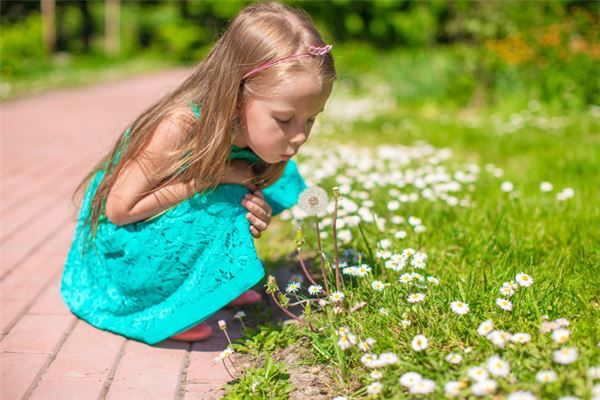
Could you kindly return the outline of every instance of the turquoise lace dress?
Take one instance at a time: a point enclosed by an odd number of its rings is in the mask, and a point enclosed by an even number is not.
[[[119,226],[111,223],[104,214],[100,220],[94,245],[84,252],[84,235],[89,228],[84,225],[92,197],[104,174],[104,169],[98,171],[91,181],[84,196],[74,236],[64,267],[60,290],[63,300],[75,315],[98,328],[116,333],[151,345],[184,331],[205,320],[241,294],[261,281],[265,273],[261,262],[257,256],[253,238],[249,230],[250,224],[245,215],[249,211],[240,204],[242,197],[250,191],[242,184],[222,184],[213,189],[197,193],[156,218]],[[263,192],[275,215],[297,203],[299,193],[307,187],[294,161],[290,159],[281,178]],[[233,146],[230,159],[242,158],[252,162],[261,160],[250,149]],[[190,103],[197,118],[200,114],[200,107]]]

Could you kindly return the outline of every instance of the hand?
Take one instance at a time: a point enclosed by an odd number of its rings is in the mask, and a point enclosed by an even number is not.
[[[250,230],[252,234],[255,238],[259,238],[262,231],[266,229],[271,220],[272,213],[272,209],[266,201],[261,191],[256,191],[252,194],[248,194],[242,199],[241,204],[250,211],[246,216],[251,223]]]
[[[245,186],[252,192],[256,191],[256,186],[253,180],[255,178],[255,174],[251,166],[247,161],[240,159],[235,159],[231,161],[229,166],[224,177],[220,179],[220,183],[228,183],[241,184]]]

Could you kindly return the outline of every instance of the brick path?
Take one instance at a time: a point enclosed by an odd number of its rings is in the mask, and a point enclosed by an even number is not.
[[[150,100],[173,88],[190,72],[186,69],[177,69],[94,86],[56,91],[33,97],[19,99],[0,105],[1,154],[0,237],[0,343],[2,376],[0,391],[2,399],[180,399],[210,399],[220,397],[222,384],[230,379],[222,365],[212,360],[228,343],[215,322],[224,318],[231,329],[238,326],[230,311],[221,311],[210,319],[216,334],[208,341],[189,343],[166,340],[152,347],[94,327],[74,316],[62,301],[59,293],[62,270],[75,228],[75,216],[70,197],[77,184],[133,118],[150,104]],[[233,331],[234,338],[241,334]]]

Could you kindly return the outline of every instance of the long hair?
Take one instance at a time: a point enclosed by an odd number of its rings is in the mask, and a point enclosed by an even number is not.
[[[308,46],[325,46],[324,41],[306,11],[277,2],[270,1],[251,4],[240,11],[217,41],[209,53],[180,85],[150,106],[135,119],[127,131],[128,135],[121,135],[112,148],[95,166],[77,187],[72,197],[77,210],[80,203],[75,198],[87,185],[100,169],[106,170],[91,200],[90,209],[85,222],[89,229],[86,239],[95,238],[100,219],[105,211],[107,197],[124,165],[129,161],[141,156],[159,123],[177,109],[189,106],[190,101],[202,106],[199,119],[191,118],[185,138],[174,151],[168,153],[168,164],[147,173],[150,181],[159,183],[148,191],[148,195],[174,182],[188,182],[195,178],[195,191],[215,187],[225,172],[229,162],[228,158],[235,134],[239,129],[244,103],[255,96],[269,94],[274,87],[292,79],[298,73],[305,72],[312,73],[321,85],[337,80],[333,56],[329,53],[322,56],[295,59],[266,68],[242,80],[244,72],[261,64],[308,50]],[[254,169],[261,187],[269,186],[282,176],[287,162],[283,161],[275,164],[259,163]],[[164,214],[165,210],[151,218]]]

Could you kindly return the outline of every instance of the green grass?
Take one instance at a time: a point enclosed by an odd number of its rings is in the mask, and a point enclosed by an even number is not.
[[[393,185],[366,190],[377,214],[388,219],[385,232],[377,232],[373,223],[361,222],[364,239],[357,228],[351,228],[354,239],[340,249],[352,248],[364,254],[362,261],[374,269],[367,278],[344,276],[346,305],[366,300],[367,306],[359,311],[334,314],[331,307],[313,307],[312,323],[322,332],[303,331],[313,340],[314,361],[335,367],[339,371],[338,394],[354,398],[365,396],[367,385],[374,381],[359,358],[365,353],[354,346],[344,351],[339,348],[334,330],[344,325],[360,339],[376,338],[373,353],[394,352],[400,360],[397,364],[382,368],[383,398],[409,398],[408,391],[397,382],[405,371],[415,371],[438,383],[434,398],[442,398],[444,382],[465,379],[468,367],[482,364],[496,353],[511,364],[509,378],[497,377],[498,393],[506,394],[516,390],[529,390],[539,398],[557,398],[563,395],[590,396],[592,385],[599,383],[586,376],[588,368],[599,365],[600,277],[599,237],[600,209],[597,204],[600,194],[597,173],[600,169],[600,121],[598,109],[558,112],[533,104],[528,112],[518,103],[507,102],[493,108],[463,109],[436,101],[413,104],[393,91],[398,100],[398,108],[378,114],[373,120],[357,120],[349,126],[341,121],[321,121],[334,127],[334,134],[313,136],[306,147],[329,148],[334,155],[339,144],[373,147],[381,144],[416,145],[421,141],[452,150],[452,156],[441,164],[450,172],[465,168],[465,163],[477,164],[481,170],[471,193],[463,188],[460,196],[470,193],[474,207],[455,207],[440,201],[421,200],[402,204],[398,211],[389,211],[385,206],[391,198],[388,191]],[[402,273],[386,269],[381,258],[368,256],[376,252],[378,239],[390,239],[392,253],[411,247],[428,255],[425,273],[437,277],[441,283],[423,290],[403,287],[397,280]],[[570,321],[571,336],[565,346],[578,347],[578,360],[568,365],[560,365],[552,361],[552,351],[562,347],[539,329],[544,314],[551,320],[564,317]],[[526,344],[511,343],[500,349],[475,331],[485,319],[492,319],[497,329],[531,334],[531,342]],[[269,234],[259,244],[259,255],[293,252],[293,230],[289,221],[277,221],[278,235],[288,232],[288,238]],[[495,303],[503,282],[513,280],[519,271],[529,274],[536,280],[531,287],[519,289],[511,299],[514,305],[513,312],[502,311]],[[397,227],[388,222],[393,215],[420,217],[427,230],[415,234],[406,223]],[[302,251],[313,257],[316,245],[312,222],[305,220],[303,225],[308,240]],[[535,373],[552,368],[559,374],[557,382],[542,384],[536,381]],[[409,343],[418,332],[429,338],[429,346],[424,352],[415,352]],[[470,312],[462,317],[451,312],[450,301],[460,300],[469,304]],[[503,131],[507,121],[519,115],[533,117],[510,132]],[[323,157],[307,154],[298,160],[316,170],[324,162]],[[406,302],[408,292],[423,292],[427,295],[425,302],[412,305]],[[574,188],[575,196],[560,203],[554,196],[565,187]],[[519,196],[513,197],[499,189],[503,181],[511,181]],[[452,366],[444,358],[451,352],[463,354],[463,361]],[[374,291],[369,284],[376,279],[392,284],[380,292]],[[331,194],[331,188],[338,185],[331,176],[318,183]],[[324,240],[324,251],[332,260],[333,249],[329,224],[329,238]],[[502,177],[495,177],[485,169],[489,163],[503,170]],[[539,190],[541,181],[550,181],[555,189],[547,194]],[[337,175],[343,175],[347,169],[344,156],[340,154]],[[392,235],[397,228],[408,231],[407,239],[397,239]],[[363,190],[364,179],[351,184],[353,191]],[[426,160],[415,160],[410,168],[426,167]],[[404,193],[418,191],[410,184],[398,190]],[[459,398],[474,398],[467,387]],[[413,322],[409,327],[401,327],[401,321],[406,318]],[[373,96],[365,87],[356,95]],[[316,261],[311,270],[317,276],[319,269]],[[380,307],[388,309],[389,315],[379,314]],[[301,298],[309,297],[304,284]],[[468,116],[476,119],[477,123],[468,123]],[[469,354],[462,351],[467,347],[473,348]]]

